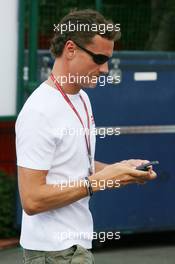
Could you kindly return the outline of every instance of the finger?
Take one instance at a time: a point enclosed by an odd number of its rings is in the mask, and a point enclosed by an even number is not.
[[[138,170],[132,169],[130,169],[130,173],[129,173],[132,177],[139,178],[143,180],[148,180],[156,178],[156,173],[151,170],[145,172],[145,171]]]
[[[148,160],[142,160],[143,164],[151,162]]]
[[[149,163],[149,161],[147,160],[137,160],[136,166],[134,167],[136,167]]]
[[[129,161],[131,161],[131,165],[132,165],[136,168],[137,167],[145,164],[149,162],[148,160],[143,160],[139,159],[133,160],[135,159],[131,160]]]
[[[149,169],[148,172],[150,174],[150,178],[153,179],[155,179],[157,176],[156,172],[151,169]]]
[[[122,179],[121,181],[120,179],[120,183],[128,184],[129,183],[140,183],[141,184],[145,182],[145,179],[144,179],[140,177],[133,177],[130,175],[125,175]]]

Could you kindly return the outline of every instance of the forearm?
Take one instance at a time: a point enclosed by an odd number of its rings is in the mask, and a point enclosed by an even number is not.
[[[107,165],[110,165],[108,164],[97,161],[95,161],[95,172],[98,172],[105,168]]]
[[[30,203],[30,208],[28,214],[36,214],[41,212],[48,211],[54,209],[63,207],[68,205],[87,196],[88,194],[87,190],[86,185],[82,180],[81,183],[77,181],[77,182],[70,183],[69,186],[67,183],[67,186],[59,184],[58,185],[48,184],[44,184],[40,186],[37,190],[33,190],[31,193],[30,197],[31,197],[29,202],[27,203]],[[75,186],[72,185],[74,184]]]
[[[30,195],[30,199],[28,199],[28,203],[27,210],[25,210],[27,214],[32,215],[58,208],[64,207],[85,197],[89,195],[88,192],[86,184],[87,183],[83,180],[78,180],[80,181],[71,182],[68,184],[46,184],[40,185],[37,189],[33,190],[32,191]],[[90,182],[95,182],[96,184],[95,188],[93,188],[93,192],[96,192],[100,190],[99,179],[100,181],[101,176],[103,176],[102,172],[92,174],[89,178]]]
[[[30,193],[30,197],[27,201],[27,206],[22,206],[27,208],[26,212],[31,215],[58,208],[64,207],[83,198],[87,196],[88,194],[87,188],[85,182],[81,180],[82,181],[71,182],[73,183],[67,184],[56,184],[58,185],[50,184],[43,184],[36,188],[38,189],[33,188]],[[101,162],[95,161],[95,173],[89,177],[92,179],[96,179],[96,177],[99,177],[98,172],[100,172],[107,164]],[[99,190],[98,186],[97,188],[93,188],[93,191],[97,191]]]

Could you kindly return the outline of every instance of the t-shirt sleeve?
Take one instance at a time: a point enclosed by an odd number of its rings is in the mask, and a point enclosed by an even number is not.
[[[16,122],[15,128],[16,134],[16,147],[17,161],[17,165],[28,168],[42,170],[48,170],[51,168],[52,162],[54,156],[56,145],[56,141],[54,136],[53,129],[48,119],[44,114],[37,111],[33,109],[29,109],[20,113]]]

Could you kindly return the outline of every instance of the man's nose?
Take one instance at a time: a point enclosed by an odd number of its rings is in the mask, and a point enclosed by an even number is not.
[[[103,64],[102,64],[99,69],[100,73],[107,74],[108,74],[109,70],[108,66],[108,62],[107,62]]]

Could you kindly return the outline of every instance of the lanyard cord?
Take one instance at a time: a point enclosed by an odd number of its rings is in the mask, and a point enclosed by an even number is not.
[[[81,94],[79,94],[80,98],[82,102],[83,103],[87,118],[88,132],[88,136],[87,138],[86,130],[85,126],[80,115],[70,100],[66,93],[65,93],[60,85],[53,74],[52,72],[50,76],[56,87],[60,92],[65,100],[69,105],[72,109],[78,118],[84,130],[85,134],[85,139],[88,155],[89,161],[91,167],[91,152],[90,135],[90,120],[88,112],[87,106]]]

